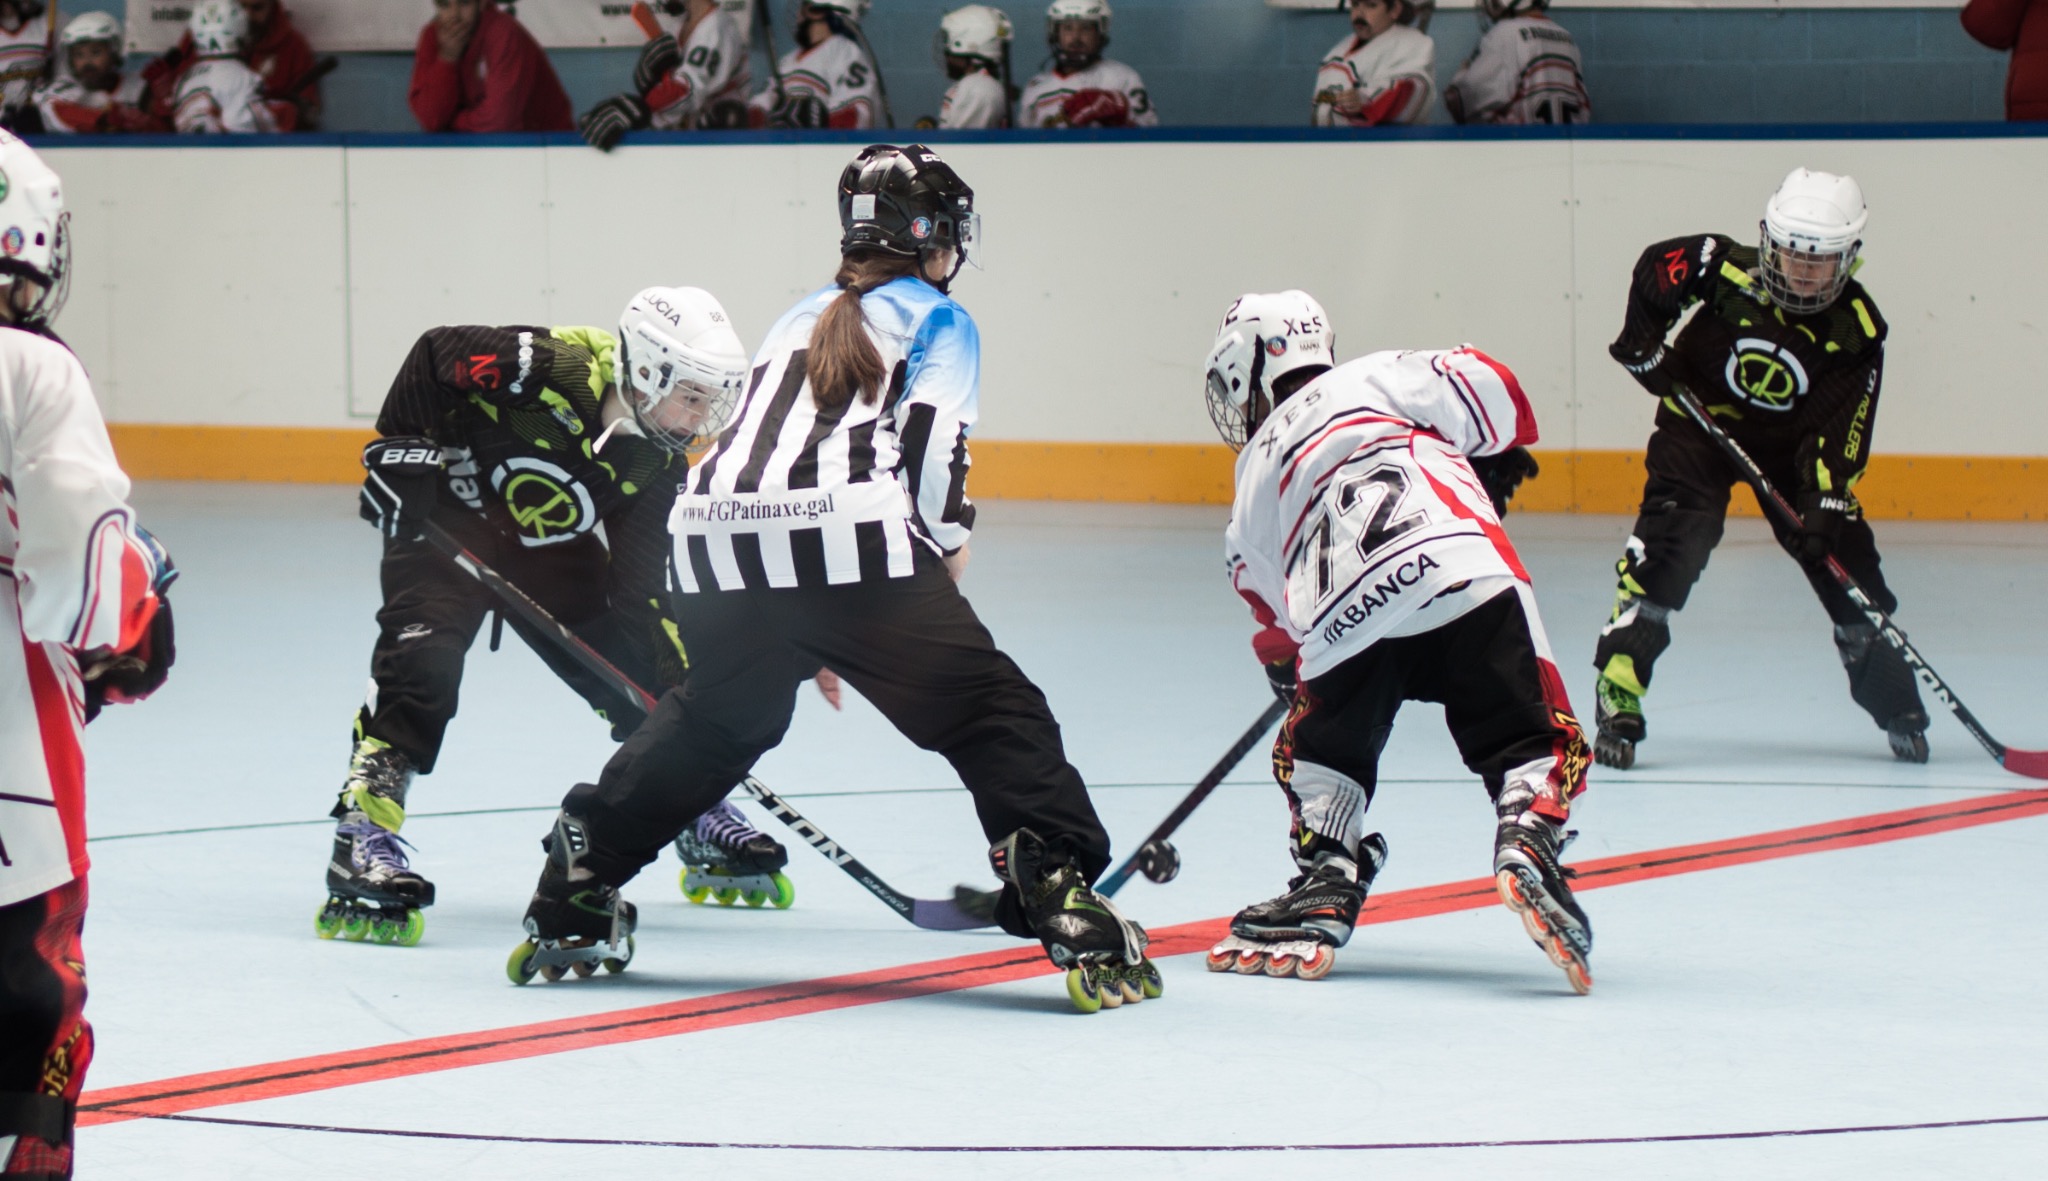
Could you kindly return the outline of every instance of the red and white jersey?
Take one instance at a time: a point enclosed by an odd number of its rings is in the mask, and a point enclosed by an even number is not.
[[[1236,467],[1236,498],[1226,536],[1229,576],[1263,628],[1253,647],[1267,663],[1298,653],[1302,678],[1319,676],[1385,637],[1440,628],[1527,575],[1466,456],[1495,454],[1537,439],[1533,413],[1513,373],[1475,348],[1450,350],[1386,351],[1355,359],[1316,378],[1277,408],[1241,451]]]
[[[1008,127],[1010,117],[1006,89],[1000,80],[985,70],[975,69],[964,75],[950,86],[943,97],[937,121],[940,129],[995,129]]]
[[[680,45],[681,63],[646,94],[653,128],[663,130],[694,129],[700,116],[723,102],[745,102],[749,79],[748,44],[736,19],[720,7],[696,22]]]
[[[855,40],[835,33],[809,49],[795,49],[780,58],[779,69],[784,91],[793,98],[810,94],[826,105],[829,127],[836,129],[864,129],[876,126],[881,103],[877,67]],[[749,106],[765,115],[774,108],[778,96],[772,84],[750,100]]]
[[[1065,104],[1073,95],[1090,90],[1101,90],[1121,95],[1129,105],[1128,126],[1153,127],[1160,123],[1140,74],[1130,66],[1114,60],[1100,59],[1091,65],[1071,74],[1062,74],[1056,69],[1043,72],[1029,80],[1020,96],[1020,125],[1025,128],[1061,127],[1066,125]]]
[[[54,36],[54,6],[42,16],[25,21],[20,29],[10,33],[0,28],[0,111],[11,112],[30,104],[37,87],[43,82],[51,59]]]
[[[1471,58],[1459,69],[1446,91],[1446,103],[1462,123],[1521,124],[1577,124],[1590,122],[1590,103],[1584,84],[1581,54],[1570,33],[1557,23],[1543,16],[1518,16],[1499,21],[1483,34]]]
[[[280,127],[275,115],[263,98],[261,76],[240,60],[232,58],[208,58],[197,61],[181,76],[176,92],[173,124],[178,133],[225,133],[240,134],[278,132]]]
[[[134,536],[128,481],[116,460],[86,375],[73,353],[55,341],[16,329],[0,327],[0,497],[5,507],[0,536],[0,633],[14,633],[0,642],[0,906],[10,905],[62,885],[85,872],[82,687],[75,652],[95,648],[130,649],[140,640],[157,610],[152,559]]]
[[[1316,75],[1312,122],[1318,126],[1365,126],[1424,123],[1434,95],[1435,49],[1432,37],[1410,26],[1395,24],[1367,41],[1348,34],[1324,57]],[[1355,115],[1338,112],[1330,98],[1345,92],[1355,94],[1361,107]]]
[[[89,90],[67,72],[36,90],[34,100],[41,115],[45,133],[66,134],[105,130],[105,114],[120,106],[134,111],[139,120],[148,100],[148,88],[139,73],[123,74],[112,91]]]

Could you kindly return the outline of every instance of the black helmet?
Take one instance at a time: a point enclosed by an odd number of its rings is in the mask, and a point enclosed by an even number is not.
[[[975,261],[979,218],[973,211],[973,192],[957,174],[927,146],[918,143],[902,147],[880,144],[866,148],[843,170],[838,187],[838,205],[842,229],[841,253],[868,250],[922,260],[932,250],[953,249],[956,256],[954,275],[962,264]]]

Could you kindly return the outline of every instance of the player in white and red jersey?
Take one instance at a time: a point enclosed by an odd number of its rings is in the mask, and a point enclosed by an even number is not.
[[[69,271],[68,229],[58,177],[24,143],[0,132],[0,171],[8,180],[0,201],[0,318],[0,619],[14,635],[0,646],[0,1015],[0,1177],[69,1178],[72,1121],[94,1040],[82,1013],[85,985],[79,934],[86,903],[83,727],[105,702],[138,701],[164,682],[174,653],[170,613],[164,594],[175,572],[160,545],[136,524],[126,500],[129,490],[81,363],[47,328],[63,302]]]
[[[1513,125],[1542,124],[1582,124],[1590,121],[1590,102],[1584,83],[1581,54],[1570,33],[1547,16],[1547,0],[1482,0],[1491,24],[1444,92],[1445,106],[1456,122]]]
[[[240,59],[249,38],[248,16],[238,0],[198,0],[188,23],[196,59],[178,80],[172,124],[179,133],[242,134],[288,131],[296,125],[298,110],[294,102],[265,99],[262,77]]]
[[[779,60],[774,81],[749,101],[748,122],[755,127],[861,129],[877,126],[887,105],[879,72],[858,25],[872,0],[802,0],[795,24],[796,47]]]
[[[1011,124],[1010,48],[1014,29],[1005,12],[987,5],[971,4],[944,14],[935,44],[935,55],[952,82],[942,100],[936,126],[942,129],[981,129],[1008,128]]]
[[[579,128],[587,141],[602,151],[609,151],[627,131],[650,127],[660,130],[725,129],[744,127],[746,92],[749,82],[748,45],[740,24],[714,0],[685,0],[684,23],[674,35],[663,34],[646,42],[634,71],[632,90],[601,100],[579,119]]]
[[[1311,121],[1318,126],[1371,126],[1425,122],[1434,92],[1435,48],[1433,40],[1416,26],[1418,10],[1410,0],[1352,0],[1350,7],[1351,33],[1337,43],[1324,57],[1316,75]]]
[[[56,32],[55,17],[43,0],[0,0],[0,122],[12,127],[22,120],[33,103],[34,92],[47,76]],[[33,116],[27,116],[29,130],[34,131]]]
[[[1129,65],[1101,56],[1109,43],[1111,10],[1107,0],[1053,0],[1047,11],[1047,36],[1054,55],[1053,67],[1027,81],[1020,99],[1020,125],[1026,128],[1081,127],[1157,127],[1159,120],[1139,73]]]
[[[1499,521],[1509,495],[1535,467],[1524,447],[1538,438],[1530,405],[1509,369],[1474,348],[1377,352],[1333,368],[1333,334],[1321,305],[1301,291],[1241,297],[1227,312],[1206,366],[1209,410],[1225,441],[1240,450],[1226,543],[1231,581],[1262,627],[1252,643],[1278,693],[1291,706],[1274,749],[1274,767],[1293,814],[1291,849],[1301,872],[1282,896],[1244,909],[1210,957],[1210,969],[1314,977],[1327,973],[1356,922],[1367,890],[1387,854],[1383,837],[1363,831],[1381,751],[1403,700],[1440,702],[1466,765],[1483,780],[1498,814],[1494,867],[1499,894],[1580,993],[1590,989],[1591,928],[1557,863],[1572,798],[1583,790],[1588,753],[1544,634],[1527,573]]]
[[[62,67],[53,79],[34,93],[44,132],[53,134],[167,130],[163,123],[149,112],[147,85],[140,73],[123,73],[124,53],[121,21],[107,13],[89,12],[68,21],[60,37],[59,51]]]

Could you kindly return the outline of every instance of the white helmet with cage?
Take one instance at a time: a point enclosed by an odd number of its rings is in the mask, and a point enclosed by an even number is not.
[[[938,53],[982,60],[993,66],[1002,63],[1004,51],[1013,38],[1013,26],[1007,15],[997,8],[979,4],[971,4],[946,13],[941,20],[937,43]]]
[[[60,46],[67,50],[74,45],[91,42],[112,43],[117,61],[123,54],[123,29],[120,20],[111,14],[103,12],[87,12],[73,18],[63,28],[59,37]]]
[[[1243,294],[1226,312],[1206,362],[1205,386],[1209,413],[1224,441],[1235,450],[1242,448],[1282,397],[1275,392],[1275,384],[1286,375],[1312,366],[1323,370],[1334,366],[1334,331],[1321,304],[1303,290],[1289,290],[1278,294]]]
[[[1533,10],[1542,10],[1547,8],[1547,0],[1482,0],[1482,6],[1488,19],[1495,22],[1526,14]],[[1433,13],[1434,4],[1430,5]]]
[[[200,0],[193,7],[188,26],[196,55],[202,58],[236,56],[245,50],[249,36],[249,19],[239,0]]]
[[[1111,8],[1107,0],[1052,0],[1046,12],[1048,41],[1057,41],[1058,27],[1065,21],[1087,21],[1096,25],[1106,43],[1109,36],[1112,17]]]
[[[59,313],[68,294],[70,275],[70,241],[60,179],[30,146],[11,134],[0,130],[0,282],[5,282],[5,297],[16,321],[34,327],[47,326]]]
[[[857,24],[861,22],[871,7],[872,0],[797,0],[797,7],[800,13],[804,7],[837,14]]]
[[[621,315],[618,331],[616,365],[617,386],[643,436],[673,453],[684,453],[721,432],[730,421],[747,378],[749,358],[719,301],[701,288],[650,287],[636,294]]]
[[[1860,185],[1851,177],[1799,168],[1792,171],[1769,200],[1760,227],[1761,278],[1772,301],[1786,311],[1805,314],[1821,312],[1834,303],[1848,283],[1869,217]]]

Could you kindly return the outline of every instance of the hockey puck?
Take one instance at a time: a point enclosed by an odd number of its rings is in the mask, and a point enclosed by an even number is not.
[[[1177,849],[1170,841],[1162,840],[1148,843],[1139,850],[1138,863],[1139,869],[1148,880],[1161,884],[1169,882],[1177,876],[1180,868],[1180,859]]]

